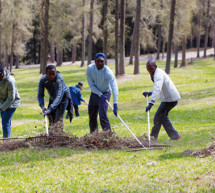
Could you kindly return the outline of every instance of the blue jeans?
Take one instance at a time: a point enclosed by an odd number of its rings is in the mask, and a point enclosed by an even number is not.
[[[162,102],[159,107],[154,117],[154,126],[152,127],[151,136],[155,136],[153,137],[157,138],[162,124],[163,126],[166,131],[168,135],[171,139],[177,139],[179,136],[178,132],[175,129],[172,125],[168,117],[168,114],[170,110],[176,106],[178,102],[177,101],[173,102]]]
[[[11,119],[13,115],[16,110],[16,108],[11,108],[13,109],[7,109],[6,111],[2,111],[1,114],[2,122],[3,138],[10,138],[11,130]]]
[[[108,117],[107,116],[108,105],[107,102],[102,103],[99,96],[93,93],[91,93],[90,99],[88,107],[89,120],[90,132],[91,133],[95,131],[98,131],[98,126],[97,117],[99,112],[100,122],[101,126],[104,131],[110,130],[111,129]],[[109,101],[111,96],[111,92],[106,92],[102,94],[105,95]]]

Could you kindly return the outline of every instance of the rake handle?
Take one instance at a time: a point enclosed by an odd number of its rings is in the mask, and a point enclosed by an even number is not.
[[[136,140],[145,150],[145,147],[139,140],[135,135],[129,128],[126,123],[122,120],[120,116],[117,114],[117,116],[124,125]],[[110,104],[108,100],[106,100],[106,101],[113,111],[113,108],[111,104]]]
[[[148,128],[148,145],[150,148],[150,141],[151,143],[150,136],[150,123],[149,110],[147,112]],[[146,96],[147,102],[147,107],[148,105],[148,95]]]

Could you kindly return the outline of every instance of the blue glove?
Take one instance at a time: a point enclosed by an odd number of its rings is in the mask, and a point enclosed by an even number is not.
[[[106,96],[105,95],[101,95],[101,102],[103,103],[107,101],[105,100],[108,100]]]
[[[115,116],[117,116],[117,112],[118,110],[116,102],[114,105],[113,112]]]
[[[146,108],[146,112],[149,111],[150,111],[150,110],[153,105],[154,104],[150,103],[149,104]]]
[[[142,94],[146,97],[147,96],[151,96],[152,94],[152,92],[143,92]]]
[[[46,110],[45,112],[44,110],[44,116],[46,116],[52,112],[50,110]]]
[[[46,110],[47,112],[47,110],[44,105],[42,108],[43,114]]]

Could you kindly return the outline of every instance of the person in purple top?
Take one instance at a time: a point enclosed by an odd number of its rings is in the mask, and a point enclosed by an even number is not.
[[[98,127],[97,118],[99,112],[100,122],[101,126],[104,131],[107,131],[111,129],[111,128],[108,117],[107,116],[108,105],[106,101],[107,99],[109,102],[111,95],[111,90],[113,94],[113,104],[114,108],[113,112],[115,116],[117,116],[118,107],[117,109],[118,98],[118,88],[116,80],[113,73],[105,64],[106,57],[105,54],[101,53],[97,53],[95,56],[95,62],[94,64],[90,64],[87,68],[87,78],[88,84],[91,90],[91,94],[88,107],[89,120],[90,132],[98,131]]]

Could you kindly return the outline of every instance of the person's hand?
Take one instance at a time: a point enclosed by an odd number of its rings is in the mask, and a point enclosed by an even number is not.
[[[114,105],[113,112],[115,116],[117,116],[118,108],[117,109],[117,104],[115,103]]]
[[[2,109],[0,109],[0,114],[2,111]]]
[[[144,92],[142,93],[145,97],[153,95],[152,94],[152,92]]]
[[[107,101],[105,100],[108,100],[106,96],[105,95],[101,95],[101,102],[103,103]]]
[[[46,116],[52,112],[50,110],[46,110],[45,112],[44,110],[44,116]]]
[[[44,105],[42,108],[43,114],[46,110],[47,112],[47,110]]]
[[[150,110],[153,105],[152,103],[149,103],[147,107],[146,108],[146,112],[149,111],[150,111]]]

